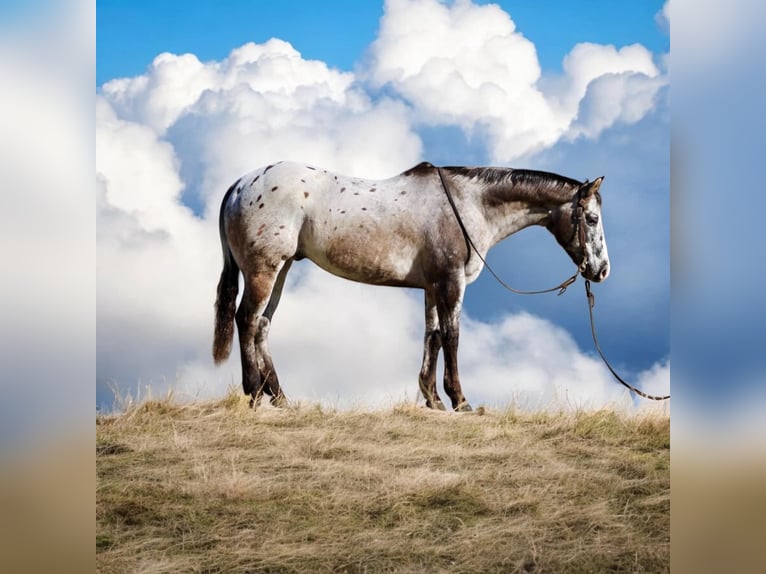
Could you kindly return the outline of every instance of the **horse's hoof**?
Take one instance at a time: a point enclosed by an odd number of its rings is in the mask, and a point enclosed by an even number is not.
[[[272,406],[279,408],[287,407],[289,403],[287,399],[284,394],[280,394],[277,396],[273,396],[269,399]]]
[[[434,401],[427,401],[426,404],[427,408],[434,409],[432,410],[446,411],[446,409],[444,405],[441,400],[438,400]]]
[[[469,403],[467,401],[463,401],[456,406],[454,407],[454,411],[457,412],[472,412],[473,410]]]
[[[249,407],[254,410],[255,410],[260,406],[262,397],[262,393],[254,393],[256,394],[251,394],[251,397],[249,403]]]

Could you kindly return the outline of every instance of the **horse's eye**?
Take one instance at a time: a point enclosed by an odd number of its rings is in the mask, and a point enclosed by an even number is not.
[[[586,222],[589,226],[595,226],[598,222],[599,219],[597,214],[586,214],[585,218]]]

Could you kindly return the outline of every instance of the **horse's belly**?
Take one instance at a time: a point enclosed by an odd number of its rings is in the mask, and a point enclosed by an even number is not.
[[[357,228],[357,233],[342,233],[330,234],[326,237],[317,236],[312,243],[301,241],[300,252],[327,271],[341,277],[358,282],[379,285],[406,286],[414,287],[419,286],[420,275],[415,264],[418,250],[416,245],[406,241],[402,241],[402,237],[374,233]]]

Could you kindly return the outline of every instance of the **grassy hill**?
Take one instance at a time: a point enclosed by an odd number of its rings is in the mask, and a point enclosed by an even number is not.
[[[219,402],[179,406],[170,401],[148,402],[118,416],[97,417],[97,504],[96,565],[99,572],[662,572],[670,570],[670,533],[669,418],[664,414],[626,415],[609,410],[558,414],[484,411],[468,414],[441,413],[406,405],[378,411],[337,411],[313,405],[252,411],[234,394]]]

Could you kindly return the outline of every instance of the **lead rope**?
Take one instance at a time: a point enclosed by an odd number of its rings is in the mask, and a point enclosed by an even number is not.
[[[567,279],[557,286],[549,289],[537,291],[523,291],[514,289],[502,280],[486,261],[474,244],[460,216],[453,198],[445,181],[441,168],[437,167],[437,171],[443,188],[463,234],[468,248],[468,258],[470,258],[471,249],[477,254],[484,265],[503,288],[517,294],[528,295],[542,294],[558,290],[558,296],[562,295],[570,285],[576,281],[578,275],[584,270],[586,263],[585,258],[573,276]],[[614,377],[623,385],[633,392],[644,398],[657,401],[670,399],[670,395],[664,396],[657,396],[648,394],[634,387],[622,379],[612,367],[601,350],[596,334],[592,310],[595,304],[595,297],[590,289],[590,281],[586,278],[585,285],[592,336],[595,347],[601,358]],[[580,233],[583,233],[582,226],[578,224]]]
[[[657,401],[670,399],[670,395],[664,396],[658,396],[647,394],[631,385],[622,379],[614,370],[606,358],[601,349],[597,339],[593,315],[593,308],[595,305],[595,297],[590,288],[590,282],[587,278],[585,281],[586,296],[588,301],[588,306],[591,329],[592,336],[595,347],[606,366],[615,378],[623,385],[635,393],[644,398]]]
[[[469,235],[457,209],[456,205],[443,176],[441,168],[437,167],[437,171],[449,203],[456,217],[457,221],[464,236],[468,250],[468,260],[472,249],[487,269],[498,282],[502,286],[509,291],[517,294],[528,295],[544,294],[558,290],[557,296],[559,296],[566,292],[567,288],[576,281],[577,277],[581,270],[580,268],[570,277],[558,285],[548,289],[536,291],[524,291],[515,289],[502,280],[487,262],[476,247]]]

